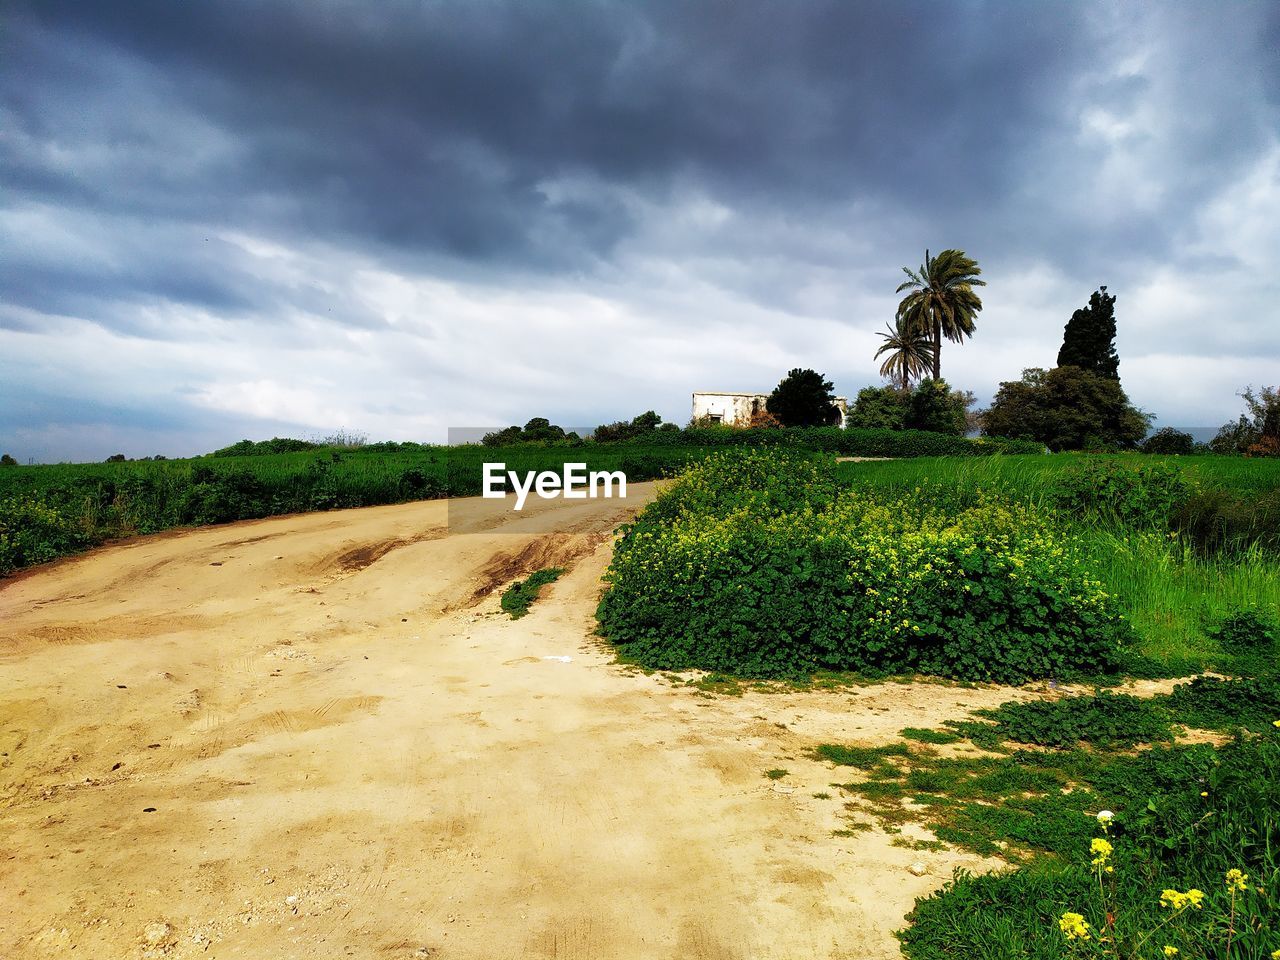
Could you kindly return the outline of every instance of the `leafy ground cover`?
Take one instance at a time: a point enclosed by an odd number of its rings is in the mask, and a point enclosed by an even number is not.
[[[902,840],[902,845],[922,849],[951,844],[1008,860],[1018,869],[978,877],[960,871],[939,893],[918,902],[901,936],[906,954],[914,960],[948,957],[1055,958],[1072,956],[1266,958],[1279,947],[1274,892],[1280,879],[1280,732],[1267,723],[1255,734],[1241,734],[1220,749],[1204,743],[1161,745],[1137,752],[1095,749],[1088,738],[1048,750],[1015,749],[991,743],[995,753],[943,756],[930,747],[845,748],[824,744],[816,755],[860,770],[860,780],[839,786],[854,798],[854,817],[870,816],[889,832],[899,833],[905,823],[924,823],[936,840]],[[1108,743],[1109,726],[1102,722],[1092,744]],[[1199,907],[1185,897],[1192,889],[1202,892]]]
[[[511,619],[520,619],[528,613],[531,606],[538,598],[544,585],[556,581],[564,572],[562,568],[545,568],[534,572],[525,579],[514,583],[503,592],[500,602],[501,608],[508,613]]]
[[[1265,958],[1280,947],[1274,891],[1280,880],[1280,678],[1274,666],[1267,675],[1233,680],[1199,678],[1149,700],[1105,693],[1047,701],[1011,702],[978,714],[982,720],[950,722],[946,731],[903,730],[903,742],[877,747],[818,745],[815,756],[855,771],[857,779],[837,786],[849,796],[851,822],[866,829],[868,818],[916,850],[951,845],[1006,859],[1018,869],[981,876],[959,873],[939,893],[918,902],[901,936],[906,954],[915,960],[949,957],[1058,958],[1067,956]],[[1234,734],[1226,745],[1174,742],[1183,725]],[[927,826],[933,839],[908,839],[900,833],[908,822]],[[930,744],[953,744],[968,736],[982,751],[961,747],[944,754]],[[1198,907],[1187,894],[1200,890]]]
[[[1009,682],[1114,671],[1134,637],[1114,598],[1090,571],[1082,543],[1041,511],[992,492],[961,499],[939,489],[842,488],[830,463],[778,451],[748,451],[712,457],[688,470],[627,528],[615,551],[598,614],[602,630],[629,658],[658,669],[699,668],[760,677],[804,677],[820,669],[916,672],[960,679]]]

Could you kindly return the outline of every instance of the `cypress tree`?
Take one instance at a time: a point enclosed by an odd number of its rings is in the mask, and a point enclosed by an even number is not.
[[[1105,284],[1092,294],[1087,307],[1076,310],[1065,327],[1063,344],[1057,359],[1058,366],[1073,366],[1113,380],[1119,380],[1118,357],[1114,344],[1117,329],[1114,314],[1115,296],[1107,293]]]

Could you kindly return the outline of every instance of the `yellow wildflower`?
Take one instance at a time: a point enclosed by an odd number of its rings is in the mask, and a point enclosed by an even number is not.
[[[1203,891],[1193,888],[1188,890],[1185,896],[1190,905],[1196,909],[1201,909],[1203,900],[1205,895]]]
[[[1172,957],[1179,954],[1179,948],[1167,945],[1163,947],[1163,954],[1167,957]]]
[[[1113,851],[1113,847],[1107,840],[1100,838],[1094,838],[1091,843],[1091,853],[1095,855],[1090,863],[1094,866],[1104,866]]]
[[[1062,914],[1059,923],[1060,930],[1068,940],[1089,940],[1091,936],[1089,925],[1081,914],[1070,912]]]
[[[1187,904],[1187,896],[1176,890],[1171,888],[1167,888],[1161,892],[1160,904],[1176,911],[1184,909]]]
[[[1225,875],[1225,884],[1229,890],[1243,891],[1247,890],[1248,884],[1248,876],[1238,869],[1230,869]]]

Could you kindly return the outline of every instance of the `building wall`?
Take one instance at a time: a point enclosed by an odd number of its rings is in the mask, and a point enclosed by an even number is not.
[[[704,417],[719,418],[719,422],[727,425],[744,427],[748,425],[754,410],[765,411],[769,394],[694,392],[692,396],[692,418],[697,419]],[[834,401],[841,412],[841,426],[847,409],[847,398],[837,396]]]

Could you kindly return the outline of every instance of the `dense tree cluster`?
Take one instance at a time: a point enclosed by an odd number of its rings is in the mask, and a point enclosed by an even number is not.
[[[860,391],[846,417],[845,426],[852,428],[875,429],[904,429],[923,430],[959,436],[968,431],[968,409],[974,401],[972,393],[952,390],[946,382],[925,378],[918,383],[914,390],[904,391],[894,386],[868,387]]]
[[[1020,380],[1001,383],[995,399],[984,415],[983,430],[987,435],[1040,441],[1053,451],[1133,449],[1149,430],[1150,417],[1133,407],[1118,381],[1071,366],[1060,366],[1047,371],[1040,368],[1027,369]]]
[[[1195,445],[1194,438],[1188,433],[1169,427],[1165,427],[1155,432],[1141,443],[1140,448],[1144,453],[1167,455],[1183,455],[1195,452]]]
[[[766,403],[766,410],[784,426],[827,426],[839,424],[840,412],[836,405],[832,382],[824,379],[822,375],[811,369],[796,368],[791,370],[772,392]]]
[[[581,440],[577,433],[565,431],[562,427],[550,423],[547,418],[536,417],[529,420],[524,427],[512,426],[483,435],[481,443],[486,446],[501,446],[519,443],[541,443],[548,444],[572,442]]]
[[[1246,405],[1246,411],[1236,421],[1225,424],[1208,446],[1213,452],[1229,454],[1245,454],[1255,456],[1280,456],[1280,387],[1264,387],[1256,391],[1251,385],[1240,394]]]
[[[643,437],[661,430],[665,431],[678,430],[678,426],[671,423],[663,423],[661,416],[653,410],[649,410],[628,421],[618,421],[596,427],[592,435],[597,442],[614,442]]]

